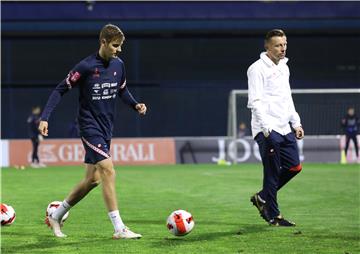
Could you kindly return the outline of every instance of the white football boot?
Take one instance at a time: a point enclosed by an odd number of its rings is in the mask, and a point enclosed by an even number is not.
[[[38,163],[32,163],[29,165],[33,168],[39,168],[40,167]]]
[[[115,232],[113,235],[113,239],[139,239],[143,236],[140,234],[138,234],[133,232],[128,228],[126,227],[120,231]]]
[[[52,230],[55,236],[61,238],[67,237],[67,235],[63,234],[61,230],[61,226],[62,226],[60,222],[52,218],[50,214],[45,220],[45,222]]]
[[[47,167],[46,164],[45,164],[41,162],[39,162],[38,165],[41,169],[42,168]]]

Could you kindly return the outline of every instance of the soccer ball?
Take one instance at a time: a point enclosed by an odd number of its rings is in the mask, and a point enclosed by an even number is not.
[[[50,224],[48,220],[48,216],[52,214],[61,204],[63,202],[59,201],[53,201],[47,206],[46,213],[45,222],[49,227],[50,225]],[[63,217],[61,221],[61,226],[65,222],[69,215],[69,212],[67,212]]]
[[[191,214],[188,212],[184,210],[177,210],[173,212],[172,212],[168,218],[167,219],[167,227],[168,229],[173,235],[178,236],[183,236],[191,232],[195,225],[194,220]]]
[[[1,226],[9,226],[14,223],[16,216],[15,209],[14,211],[13,207],[6,204],[1,203]]]

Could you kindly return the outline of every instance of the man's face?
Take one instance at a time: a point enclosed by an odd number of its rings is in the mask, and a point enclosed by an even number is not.
[[[117,57],[117,55],[121,52],[121,48],[123,43],[123,40],[119,39],[115,39],[107,43],[104,39],[102,43],[103,49],[103,51],[105,59],[109,60],[109,59]]]
[[[351,116],[353,116],[355,112],[354,108],[349,108],[348,110],[348,114]]]
[[[265,49],[266,47],[268,57],[276,63],[278,63],[280,59],[284,59],[286,54],[287,44],[287,40],[286,36],[273,36],[265,45]]]

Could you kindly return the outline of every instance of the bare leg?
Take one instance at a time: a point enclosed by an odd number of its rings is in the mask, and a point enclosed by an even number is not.
[[[49,225],[52,229],[53,232],[56,237],[66,237],[66,235],[61,232],[61,219],[65,213],[69,210],[71,206],[75,205],[84,197],[95,187],[99,184],[100,180],[100,175],[95,165],[86,164],[86,175],[84,179],[73,189],[65,200],[67,202],[63,202],[62,205],[55,210],[54,213],[47,217]],[[68,203],[69,207],[67,207],[63,204]]]
[[[87,164],[86,165],[86,174],[83,180],[75,186],[68,196],[65,199],[70,206],[74,206],[94,188],[100,183],[100,175],[95,165]]]
[[[113,166],[112,159],[108,158],[97,163],[96,166],[97,170],[99,173],[101,179],[102,185],[103,196],[105,203],[106,206],[109,212],[118,210],[117,197],[116,198],[115,183],[115,176],[116,174]]]
[[[113,235],[113,239],[138,239],[142,237],[141,235],[133,232],[125,226],[121,218],[118,208],[116,193],[115,186],[115,180],[116,174],[113,165],[112,160],[109,158],[96,163],[96,168],[100,175],[102,184],[103,197],[107,208],[109,217],[113,225],[115,233]]]
[[[95,165],[90,164],[86,164],[86,173],[85,177],[70,193],[67,197],[66,200],[69,204],[69,205],[73,206],[75,205],[83,198],[94,188],[100,183],[100,175],[99,171]]]

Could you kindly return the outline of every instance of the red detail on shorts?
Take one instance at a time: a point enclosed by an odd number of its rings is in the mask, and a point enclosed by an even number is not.
[[[182,216],[182,214],[175,214],[174,216],[174,220],[179,233],[181,234],[185,234],[186,233],[186,229]]]
[[[303,165],[299,164],[298,165],[289,169],[290,170],[288,171],[299,172],[302,170],[302,166]]]
[[[94,145],[93,145],[83,137],[81,137],[81,138],[89,148],[90,148],[96,152],[100,154],[106,158],[110,158],[110,155],[98,148]]]

